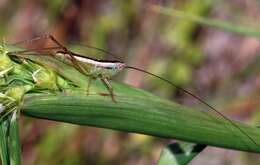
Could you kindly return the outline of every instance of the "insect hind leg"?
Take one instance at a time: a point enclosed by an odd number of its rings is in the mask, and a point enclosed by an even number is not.
[[[38,37],[35,37],[31,39],[20,41],[13,44],[16,45],[28,43],[31,43],[36,41],[45,40],[50,40],[55,44],[62,50],[70,56],[70,60],[74,65],[82,74],[86,74],[86,71],[77,61],[70,50],[68,49],[53,36],[54,35],[48,34],[43,35]]]
[[[17,42],[12,45],[18,45],[27,43],[31,43],[36,41],[37,43],[37,41],[46,40],[50,40],[62,49],[62,50],[67,51],[68,51],[66,47],[57,40],[53,35],[49,34],[45,34],[43,35],[29,39]]]

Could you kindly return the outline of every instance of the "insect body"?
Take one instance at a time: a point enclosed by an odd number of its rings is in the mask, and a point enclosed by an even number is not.
[[[86,70],[86,74],[87,74],[90,76],[97,77],[101,75],[105,77],[111,77],[115,75],[119,72],[123,70],[126,66],[126,64],[122,62],[118,61],[111,61],[99,60],[86,57],[85,56],[83,57],[77,54],[71,52],[73,56],[75,59],[83,64],[82,67]],[[68,54],[63,54],[68,57],[70,56]],[[58,53],[62,53],[62,52],[60,52]]]
[[[90,77],[88,84],[87,91],[88,94],[89,92],[89,88],[91,84],[91,80],[94,79],[100,78],[103,83],[107,88],[110,94],[113,101],[116,102],[111,84],[109,82],[112,76],[116,75],[119,72],[123,70],[127,65],[125,63],[117,61],[111,61],[99,60],[83,56],[80,55],[72,52],[66,52],[61,51],[57,52],[58,57],[59,56],[67,62],[72,62],[73,60],[77,60],[75,61],[74,62],[79,71],[86,75]]]

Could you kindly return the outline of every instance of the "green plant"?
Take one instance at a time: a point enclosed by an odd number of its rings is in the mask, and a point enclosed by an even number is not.
[[[1,97],[1,127],[0,131],[1,141],[1,154],[2,164],[21,164],[21,158],[18,125],[18,121],[20,113],[27,116],[82,125],[86,125],[123,131],[139,133],[154,136],[166,138],[172,138],[195,143],[203,144],[199,151],[191,154],[189,158],[179,157],[176,159],[186,159],[179,164],[185,164],[203,149],[205,145],[209,145],[251,152],[260,152],[260,148],[225,119],[203,111],[196,111],[192,109],[158,97],[148,92],[119,83],[114,82],[112,83],[116,96],[117,103],[111,101],[110,97],[99,93],[106,93],[106,89],[99,80],[95,80],[91,86],[89,95],[86,94],[88,78],[73,67],[62,62],[50,56],[43,56],[33,53],[13,56],[11,52],[19,49],[14,47],[2,45],[0,49]],[[233,122],[238,126],[245,131],[256,141],[260,138],[259,129],[234,121]],[[195,145],[183,145],[190,152]],[[163,154],[159,162],[163,162],[164,156],[170,154]]]

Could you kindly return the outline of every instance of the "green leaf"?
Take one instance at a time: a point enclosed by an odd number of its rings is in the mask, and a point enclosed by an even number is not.
[[[1,157],[2,165],[9,165],[10,163],[9,155],[8,140],[8,132],[9,122],[10,118],[5,119],[7,120],[1,120],[0,127],[0,147],[1,153],[0,151]]]
[[[9,134],[9,143],[11,163],[13,165],[21,165],[21,147],[19,133],[19,125],[17,113],[19,112],[15,111],[14,111],[11,116],[12,116],[11,118]]]
[[[40,118],[77,124],[113,129],[128,132],[140,133],[160,137],[169,138],[173,138],[185,141],[233,149],[251,152],[260,152],[260,147],[256,145],[244,134],[226,120],[220,117],[215,117],[204,111],[196,111],[190,108],[176,104],[176,103],[161,99],[146,92],[138,89],[131,88],[128,86],[114,83],[113,85],[116,95],[116,103],[112,101],[109,96],[95,95],[71,95],[67,94],[55,95],[29,95],[24,99],[24,103],[22,107],[22,111],[24,115]],[[255,141],[260,141],[260,133],[259,128],[252,127],[239,122],[232,121],[250,136]]]
[[[158,165],[185,165],[188,163],[197,155],[207,146],[202,144],[198,144],[188,143],[183,142],[181,143],[173,143],[166,146],[161,153],[160,158],[158,162]]]

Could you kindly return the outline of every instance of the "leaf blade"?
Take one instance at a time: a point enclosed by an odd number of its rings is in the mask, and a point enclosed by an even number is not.
[[[221,118],[216,120],[209,116],[205,113],[200,111],[195,111],[189,108],[155,97],[143,97],[141,93],[139,96],[128,95],[117,97],[117,103],[112,102],[110,97],[106,97],[98,95],[82,96],[77,95],[75,96],[52,96],[48,95],[44,96],[35,96],[27,97],[22,108],[25,115],[35,117],[78,124],[118,130],[122,131],[138,133],[167,138],[174,138],[190,142],[204,144],[250,152],[260,152],[260,148],[254,144],[254,143],[227,121]],[[250,135],[255,140],[260,139],[259,129],[237,122],[233,121]]]
[[[12,114],[11,120],[10,123],[10,128],[9,133],[10,131],[9,140],[9,146],[11,162],[12,165],[21,165],[21,147],[19,133],[19,123],[17,113],[19,112],[15,111]]]

